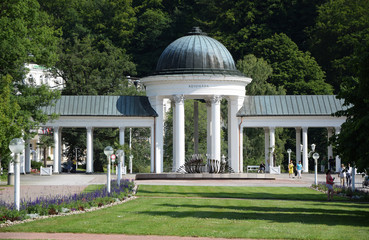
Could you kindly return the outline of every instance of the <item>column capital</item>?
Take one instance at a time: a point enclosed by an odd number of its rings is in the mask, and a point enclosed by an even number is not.
[[[215,104],[219,104],[222,99],[223,98],[219,95],[215,95],[210,98],[211,103]]]
[[[92,131],[93,129],[93,127],[89,126],[85,128],[88,130],[86,131]]]
[[[297,131],[301,131],[302,127],[295,127],[296,132]]]
[[[308,129],[308,127],[302,127],[302,129],[305,133]]]
[[[183,94],[179,94],[177,95],[173,95],[173,99],[176,104],[179,103],[183,103],[185,99],[184,100],[184,95]]]
[[[339,127],[335,127],[335,133],[338,134],[340,133],[341,129],[340,125]]]
[[[119,127],[120,132],[121,131],[124,131],[126,127]]]

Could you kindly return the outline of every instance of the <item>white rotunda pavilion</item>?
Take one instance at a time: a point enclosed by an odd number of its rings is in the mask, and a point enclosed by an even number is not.
[[[239,154],[240,129],[236,115],[243,105],[246,85],[253,80],[245,76],[236,69],[234,61],[231,55],[224,45],[203,33],[199,28],[195,27],[188,35],[177,39],[164,50],[158,61],[154,75],[142,78],[141,82],[146,86],[146,92],[152,106],[158,114],[155,124],[156,131],[155,135],[156,143],[155,159],[157,172],[163,172],[163,144],[164,118],[163,105],[164,99],[170,99],[173,105],[173,171],[185,164],[185,117],[184,100],[189,99],[201,99],[206,101],[207,109],[207,155],[212,159],[221,160],[221,121],[220,102],[222,98],[226,98],[228,102],[228,159],[231,169],[240,169]]]

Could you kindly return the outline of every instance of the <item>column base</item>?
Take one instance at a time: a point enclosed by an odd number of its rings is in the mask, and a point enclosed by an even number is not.
[[[89,175],[94,173],[92,172],[86,172],[85,174]]]
[[[14,174],[12,173],[8,173],[8,180],[7,185],[14,185]]]

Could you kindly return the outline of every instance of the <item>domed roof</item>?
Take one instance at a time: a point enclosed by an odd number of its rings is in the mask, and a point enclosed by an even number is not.
[[[157,75],[180,74],[216,74],[237,75],[244,76],[236,69],[234,61],[231,55],[224,45],[212,38],[207,36],[196,26],[188,35],[180,38],[171,43],[162,53],[158,61],[155,74]]]

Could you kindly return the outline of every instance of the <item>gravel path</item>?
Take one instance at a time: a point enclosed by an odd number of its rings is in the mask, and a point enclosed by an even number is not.
[[[24,200],[30,200],[32,201],[39,197],[53,197],[59,195],[64,196],[68,196],[79,193],[85,189],[87,185],[82,186],[80,185],[69,186],[57,185],[20,185],[20,197],[21,201]],[[0,187],[0,200],[4,201],[7,203],[14,203],[14,187],[10,186],[8,187]]]

